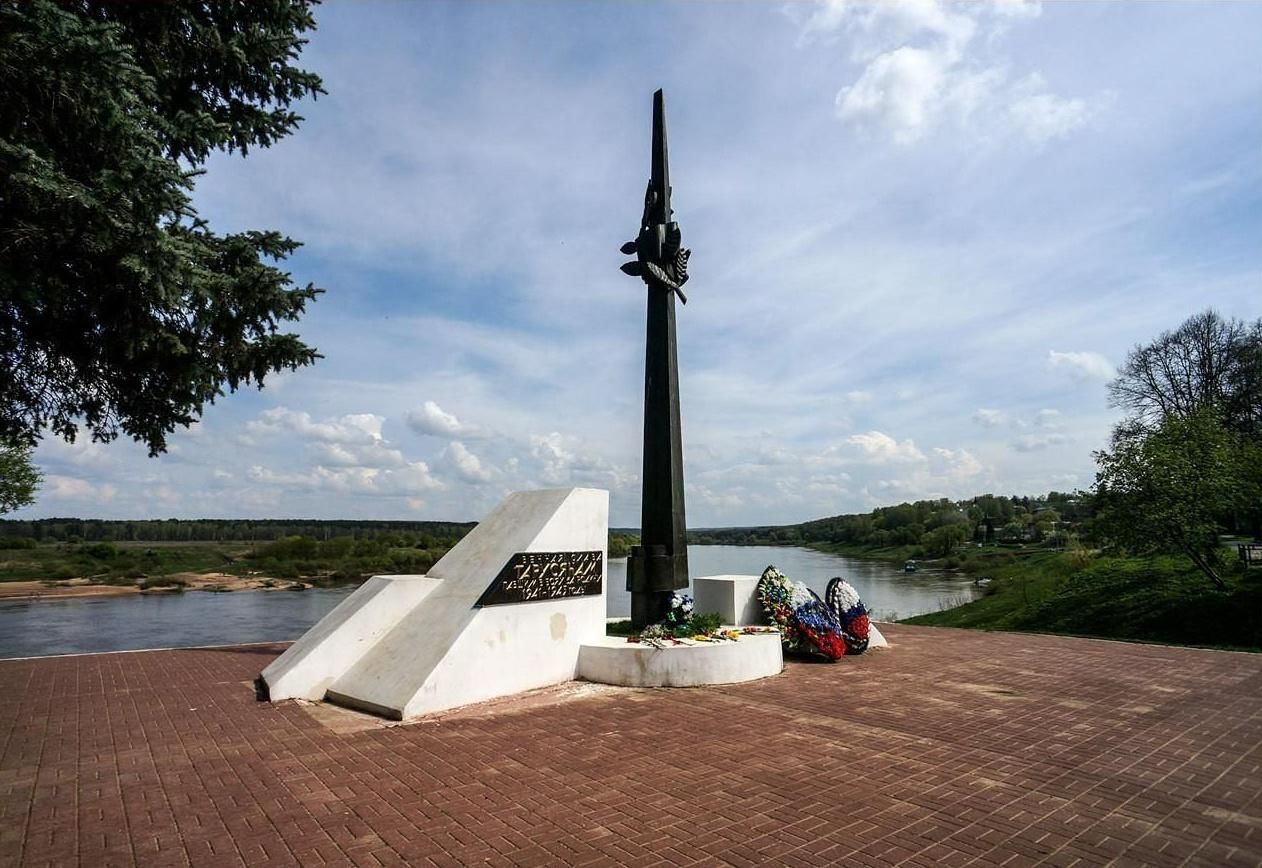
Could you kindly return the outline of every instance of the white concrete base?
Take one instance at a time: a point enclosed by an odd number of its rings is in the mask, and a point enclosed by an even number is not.
[[[425,577],[373,577],[263,671],[270,698],[324,698],[395,719],[409,718],[574,679],[581,645],[601,639],[606,629],[608,492],[591,488],[518,492],[509,496],[440,560]],[[482,606],[475,605],[502,568],[518,552],[601,551],[601,593],[586,596]]]
[[[694,612],[701,614],[718,613],[723,623],[738,626],[765,624],[766,620],[761,604],[757,598],[756,592],[760,577],[747,575],[718,575],[693,579]]]
[[[579,653],[577,677],[588,681],[631,687],[694,687],[750,681],[778,674],[783,670],[783,655],[779,633],[744,636],[735,642],[705,643],[657,648],[627,641],[625,637],[606,637],[583,645]]]

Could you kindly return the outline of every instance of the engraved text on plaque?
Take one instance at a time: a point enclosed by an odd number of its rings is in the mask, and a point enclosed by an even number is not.
[[[475,605],[484,606],[593,595],[601,594],[603,574],[603,551],[574,551],[570,552],[519,552],[509,560]]]

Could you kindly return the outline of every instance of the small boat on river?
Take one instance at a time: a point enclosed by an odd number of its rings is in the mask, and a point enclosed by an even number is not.
[[[908,560],[905,564],[903,569],[905,573],[913,573],[917,571],[918,567],[916,560]]]

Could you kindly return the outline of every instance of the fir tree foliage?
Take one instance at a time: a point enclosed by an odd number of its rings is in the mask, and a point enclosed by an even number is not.
[[[34,444],[46,430],[73,442],[81,427],[102,442],[126,434],[161,454],[168,434],[199,419],[206,403],[247,383],[261,387],[268,373],[310,365],[319,355],[283,326],[297,319],[320,290],[300,285],[276,265],[300,245],[276,231],[213,232],[190,203],[194,179],[213,150],[241,152],[270,145],[293,130],[301,119],[290,108],[296,100],[322,92],[320,78],[294,65],[314,21],[308,0],[211,0],[158,3],[0,1],[0,442]]]

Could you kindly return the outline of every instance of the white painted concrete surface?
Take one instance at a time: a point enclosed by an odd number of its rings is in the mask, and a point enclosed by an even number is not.
[[[575,676],[580,645],[604,636],[607,574],[608,492],[594,488],[514,492],[430,570],[427,578],[436,584],[417,604],[402,611],[394,624],[348,659],[331,660],[330,655],[315,653],[325,671],[338,671],[327,687],[326,698],[400,720],[570,680]],[[602,551],[602,593],[592,596],[475,608],[474,604],[510,558],[519,552],[587,551]],[[311,632],[321,631],[323,620]]]
[[[323,699],[329,686],[438,586],[438,580],[422,576],[377,576],[371,578],[344,600],[263,670],[262,677],[268,686],[270,698],[275,701],[298,698],[313,700]]]
[[[739,626],[762,624],[766,623],[765,615],[756,594],[759,577],[746,575],[717,575],[693,579],[694,611],[699,614],[718,613],[723,623]]]
[[[628,642],[623,637],[604,637],[581,646],[578,662],[578,677],[588,681],[632,687],[693,687],[749,681],[778,674],[783,670],[783,654],[779,633],[745,636],[735,642],[705,643],[657,648]]]

